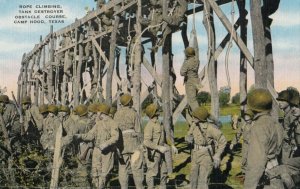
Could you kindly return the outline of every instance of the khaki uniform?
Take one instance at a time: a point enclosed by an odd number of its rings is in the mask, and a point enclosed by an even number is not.
[[[222,133],[215,125],[206,122],[204,123],[199,123],[200,125],[193,124],[190,128],[186,137],[191,136],[194,138],[194,148],[192,152],[191,168],[190,181],[192,189],[208,189],[208,179],[212,171],[213,167],[213,157],[218,157],[219,159],[226,145],[227,141]],[[213,144],[217,144],[217,148],[213,151]],[[215,154],[213,154],[214,152],[215,150]]]
[[[133,154],[136,150],[140,148],[141,142],[141,127],[138,115],[136,111],[131,108],[127,107],[121,107],[116,113],[114,117],[115,121],[117,122],[118,126],[121,131],[121,135],[118,147],[120,151],[122,157],[119,157],[119,181],[122,189],[128,189],[128,178],[130,173],[132,172],[136,188],[143,188],[143,170],[142,166],[133,166],[131,163],[131,158]]]
[[[187,98],[188,103],[192,110],[195,110],[199,105],[196,98],[198,90],[199,81],[198,72],[199,66],[199,62],[194,55],[193,57],[188,57],[184,62],[180,70],[181,77],[182,76],[184,76],[184,81]]]
[[[39,111],[38,107],[34,106],[31,107],[31,108],[25,111],[24,118],[24,126],[25,136],[29,144],[39,144],[40,135],[38,131],[38,127],[39,129],[43,123],[43,118]]]
[[[144,145],[147,149],[147,158],[146,156],[147,169],[146,178],[148,189],[153,189],[154,187],[154,177],[158,176],[159,172],[160,174],[160,189],[162,189],[166,188],[167,176],[167,168],[166,163],[164,158],[164,154],[163,154],[158,151],[158,147],[161,146],[167,146],[166,141],[165,132],[163,126],[158,120],[154,122],[151,118],[145,127],[144,132]]]
[[[242,157],[241,168],[243,173],[245,173],[247,161],[248,147],[249,144],[250,130],[252,124],[249,124],[245,122],[243,122],[241,126],[238,130],[236,134],[231,143],[231,144],[236,145],[239,141],[242,135],[243,137],[242,153]]]
[[[109,174],[113,168],[114,162],[115,145],[119,138],[119,132],[118,127],[116,123],[111,117],[106,120],[101,120],[97,121],[95,126],[86,134],[82,134],[81,137],[83,140],[90,141],[94,141],[94,145],[95,145],[93,153],[92,164],[92,172],[93,182],[97,188],[103,188],[106,186],[107,178]],[[102,152],[99,148],[101,145],[106,147]]]
[[[40,142],[42,145],[43,149],[52,153],[54,152],[54,147],[56,136],[57,128],[59,127],[60,123],[59,119],[56,117],[52,117],[48,116],[43,120],[42,127],[39,128],[39,129],[42,133],[41,135]]]
[[[284,139],[282,147],[282,163],[286,163],[284,162],[289,159],[292,153],[292,149],[295,144],[295,141],[293,135],[294,135],[293,131],[296,126],[295,120],[296,120],[295,116],[292,115],[292,109],[285,114],[283,122],[284,134]]]
[[[255,115],[253,124],[251,128],[250,134],[248,151],[249,151],[247,158],[247,166],[245,176],[244,189],[256,189],[259,183],[259,181],[265,172],[270,178],[270,185],[263,187],[266,188],[284,188],[280,179],[276,178],[276,173],[275,169],[278,164],[277,159],[279,154],[281,150],[283,138],[283,130],[277,121],[273,119],[269,113],[263,113],[265,112]]]

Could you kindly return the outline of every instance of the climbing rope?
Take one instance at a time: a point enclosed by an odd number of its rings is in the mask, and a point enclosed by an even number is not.
[[[228,88],[231,89],[231,84],[230,79],[229,68],[228,63],[229,65],[229,58],[231,49],[233,45],[232,41],[233,41],[234,22],[234,17],[235,11],[234,4],[234,0],[232,0],[231,7],[231,24],[232,22],[231,32],[230,41],[229,39],[228,47],[226,51],[225,60],[225,67],[227,82]]]

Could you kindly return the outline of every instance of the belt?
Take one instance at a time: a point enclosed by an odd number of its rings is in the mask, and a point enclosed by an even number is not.
[[[279,165],[277,159],[278,158],[275,158],[268,160],[266,167],[267,168],[264,170],[267,170],[265,171],[270,170],[275,167]]]
[[[122,134],[135,133],[135,130],[133,129],[129,129],[122,131]]]
[[[211,145],[202,145],[194,144],[194,150],[201,150],[208,149],[212,149]]]

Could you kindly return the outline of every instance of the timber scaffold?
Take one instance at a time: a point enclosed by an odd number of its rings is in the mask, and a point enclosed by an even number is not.
[[[161,91],[160,96],[163,112],[163,122],[168,134],[173,136],[173,125],[182,113],[188,119],[188,114],[183,113],[188,103],[186,97],[177,98],[178,91],[175,86],[176,75],[173,70],[172,41],[172,34],[181,31],[184,47],[190,46],[187,36],[187,23],[171,29],[171,33],[167,35],[162,44],[162,62],[155,61],[155,51],[141,48],[144,44],[152,42],[152,46],[154,46],[153,36],[147,29],[147,25],[142,25],[140,19],[148,15],[154,9],[150,2],[145,0],[111,0],[96,10],[90,11],[82,19],[76,19],[74,23],[55,32],[51,25],[50,32],[43,40],[40,36],[40,42],[34,46],[33,50],[23,55],[19,79],[17,101],[26,96],[31,96],[36,105],[47,103],[67,104],[73,107],[81,103],[85,103],[89,96],[83,76],[88,74],[91,82],[96,82],[98,91],[102,92],[105,97],[105,102],[111,105],[118,100],[118,96],[122,93],[131,93],[133,97],[133,105],[137,112],[141,114],[141,105],[150,93],[159,96],[157,91]],[[230,40],[234,41],[241,51],[240,60],[240,92],[241,112],[245,111],[247,87],[247,61],[255,71],[255,83],[257,87],[273,88],[273,59],[266,55],[266,49],[258,47],[266,47],[267,42],[271,44],[271,38],[265,41],[263,32],[270,26],[271,22],[266,23],[262,20],[270,20],[269,16],[277,10],[278,6],[268,11],[262,11],[260,1],[256,0],[251,0],[251,15],[253,32],[254,52],[257,57],[253,57],[247,46],[247,17],[248,12],[245,7],[245,0],[194,0],[190,2],[185,15],[196,14],[204,10],[203,23],[208,34],[208,62],[200,73],[202,77],[207,66],[208,77],[212,99],[212,107],[211,114],[218,118],[219,114],[218,92],[217,83],[217,59]],[[233,26],[219,6],[227,3],[236,3],[239,10],[239,17]],[[214,16],[218,17],[228,32],[220,44],[216,46],[214,23]],[[172,6],[178,0],[162,0],[162,15],[166,16],[172,10]],[[147,86],[140,75],[142,65],[149,72],[153,80],[153,85]],[[120,70],[120,58],[126,59],[126,70]],[[110,16],[112,23],[104,22],[103,15]],[[120,51],[121,47],[126,49],[125,58]],[[156,68],[162,65],[162,73],[158,73]],[[120,72],[126,71],[126,77],[122,78]],[[160,33],[155,38],[160,39],[164,35]],[[117,94],[112,95],[114,86]],[[129,45],[134,40],[134,46]],[[237,28],[241,28],[238,34]],[[151,60],[146,59],[151,56]]]

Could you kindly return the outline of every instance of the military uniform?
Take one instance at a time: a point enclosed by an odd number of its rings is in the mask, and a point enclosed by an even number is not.
[[[82,140],[89,141],[94,141],[94,147],[92,163],[93,167],[92,172],[93,182],[97,188],[103,188],[106,186],[107,178],[113,167],[114,163],[115,144],[116,144],[119,138],[119,132],[118,127],[115,121],[111,117],[107,116],[105,119],[96,121],[96,125],[86,134],[78,135]],[[105,113],[109,114],[109,110]]]
[[[166,188],[167,179],[167,175],[168,173],[164,153],[161,149],[166,150],[166,149],[171,150],[167,147],[165,133],[163,125],[158,121],[157,115],[154,119],[152,118],[154,115],[156,110],[153,110],[154,114],[150,117],[148,112],[145,113],[149,116],[150,119],[144,129],[144,145],[147,149],[146,158],[147,170],[146,177],[147,185],[149,189],[154,189],[154,177],[158,176],[158,173],[160,176],[160,188],[162,189]],[[152,104],[147,107],[146,110],[150,109],[151,112],[151,106],[156,106]]]
[[[276,120],[274,120],[270,114],[272,107],[272,98],[270,94],[267,90],[263,89],[255,89],[252,93],[248,94],[248,107],[255,112],[256,112],[253,120],[253,124],[251,128],[250,134],[248,151],[249,151],[247,158],[247,166],[245,176],[244,189],[255,189],[259,184],[260,179],[262,178],[265,173],[270,179],[270,184],[262,186],[265,188],[283,188],[283,185],[280,179],[278,179],[278,175],[275,170],[278,165],[278,156],[281,150],[283,138],[283,129]]]
[[[288,159],[291,157],[293,148],[295,145],[295,141],[293,137],[293,133],[294,129],[296,126],[295,120],[296,120],[295,116],[293,116],[290,102],[292,98],[292,94],[287,90],[286,90],[279,92],[277,100],[279,101],[279,103],[285,102],[287,105],[288,103],[287,107],[284,107],[284,116],[283,120],[284,136],[284,140],[282,146],[282,155],[281,160],[283,163]]]
[[[124,107],[121,107],[115,114],[114,118],[117,123],[119,128],[121,132],[120,140],[118,145],[118,149],[120,150],[121,157],[119,157],[119,181],[122,189],[128,188],[128,178],[130,173],[132,172],[136,188],[143,188],[143,170],[142,166],[132,166],[131,161],[132,156],[136,150],[140,149],[141,143],[141,127],[138,115],[136,111],[130,108],[129,104],[133,98],[129,95],[123,95],[120,100]]]
[[[199,66],[199,62],[196,58],[194,49],[190,47],[189,46],[186,50],[186,53],[187,57],[182,66],[180,70],[181,77],[182,76],[184,76],[184,82],[187,98],[188,103],[192,110],[195,110],[199,105],[196,98],[198,90],[199,82],[198,72]]]
[[[214,166],[216,168],[219,166],[221,154],[222,154],[227,143],[225,138],[221,131],[214,125],[206,121],[209,115],[206,109],[201,107],[199,107],[194,110],[192,114],[194,118],[198,121],[193,123],[188,132],[186,137],[186,141],[194,144],[194,148],[192,151],[191,169],[190,178],[191,188],[194,189],[199,188],[208,189],[208,180]],[[214,145],[218,145],[216,149],[214,149]]]

